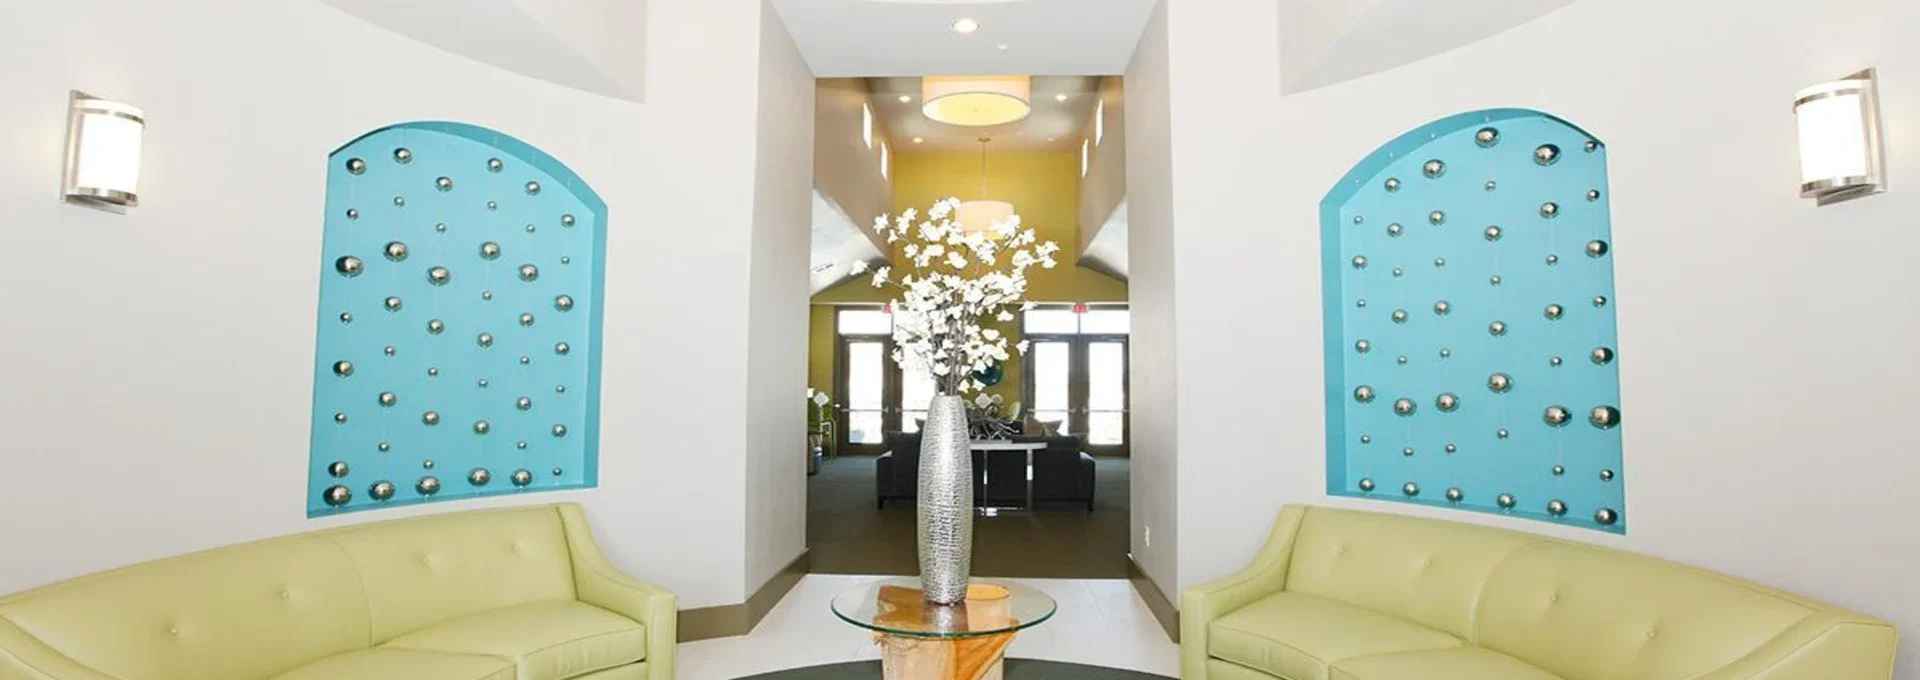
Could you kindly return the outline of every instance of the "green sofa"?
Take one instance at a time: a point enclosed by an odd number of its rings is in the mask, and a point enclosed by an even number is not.
[[[670,680],[674,675],[676,596],[614,570],[594,541],[579,505],[557,504],[458,512],[358,525],[237,545],[117,569],[0,598],[0,680]]]
[[[1884,680],[1892,676],[1897,633],[1888,623],[1816,601],[1708,571],[1615,550],[1470,524],[1310,506],[1287,506],[1253,564],[1222,580],[1189,588],[1180,596],[1181,672],[1184,680],[1395,680]]]

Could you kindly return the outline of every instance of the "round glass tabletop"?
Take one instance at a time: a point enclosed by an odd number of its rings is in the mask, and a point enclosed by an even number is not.
[[[832,600],[832,609],[836,616],[851,624],[890,635],[926,638],[961,638],[1009,633],[1043,623],[1057,611],[1056,603],[1050,596],[1030,587],[1008,582],[973,579],[969,587],[967,600],[949,607],[925,602],[917,577],[898,577],[866,584],[844,591]]]

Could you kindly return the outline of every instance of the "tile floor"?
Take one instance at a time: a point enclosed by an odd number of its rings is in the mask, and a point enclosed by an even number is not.
[[[829,609],[830,600],[841,591],[881,576],[811,574],[804,577],[749,635],[685,643],[678,648],[679,678],[686,680],[727,680],[770,671],[839,662],[879,658],[871,633],[838,620]],[[1008,650],[1008,656],[1071,662],[1137,670],[1173,677],[1178,677],[1178,646],[1170,641],[1127,580],[1120,579],[1020,579],[1010,579],[1049,593],[1060,606],[1053,619],[1020,633]]]

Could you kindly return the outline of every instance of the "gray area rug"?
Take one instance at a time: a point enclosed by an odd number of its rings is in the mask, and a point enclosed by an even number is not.
[[[1004,669],[1004,680],[1165,680],[1166,676],[1127,670],[1068,663],[1021,659],[1006,659]],[[749,676],[739,680],[862,680],[883,678],[879,660],[830,664]]]

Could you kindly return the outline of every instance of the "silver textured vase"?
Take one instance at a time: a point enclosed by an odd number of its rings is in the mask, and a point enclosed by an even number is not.
[[[922,588],[926,601],[938,604],[952,604],[964,601],[969,580],[973,529],[973,479],[968,424],[964,402],[958,395],[937,395],[932,398],[923,428],[917,479],[918,553]]]

